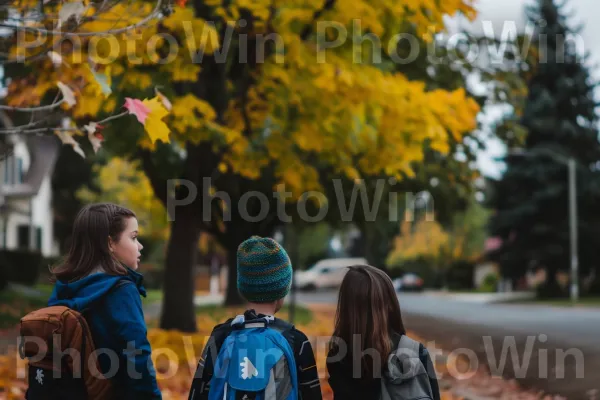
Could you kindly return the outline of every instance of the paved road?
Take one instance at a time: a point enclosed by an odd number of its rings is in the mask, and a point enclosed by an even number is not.
[[[517,376],[524,385],[554,393],[561,393],[570,399],[589,398],[588,391],[600,389],[600,310],[596,309],[548,307],[535,305],[497,304],[484,304],[454,300],[450,297],[404,293],[399,295],[405,326],[427,340],[435,341],[437,346],[449,350],[464,348],[472,349],[483,363],[491,359],[500,360],[503,347],[515,342],[519,361],[515,367],[512,356],[508,355],[505,369],[497,369],[498,373],[511,378]],[[309,303],[336,303],[337,295],[333,292],[298,293],[298,301]],[[518,370],[524,356],[530,361],[529,366],[522,370],[523,375],[519,375]],[[491,336],[492,346],[485,346],[484,336]],[[573,355],[562,358],[560,351]],[[577,362],[577,352],[585,362]],[[526,351],[529,342],[530,351]]]
[[[399,297],[402,312],[408,316],[419,316],[437,318],[468,324],[484,325],[490,328],[495,328],[512,331],[516,333],[531,335],[545,334],[550,338],[571,343],[575,346],[592,347],[600,351],[600,309],[553,307],[534,305],[510,304],[480,304],[472,302],[454,300],[449,296],[424,295],[413,293],[401,293]],[[334,292],[320,292],[316,293],[298,293],[298,302],[315,303],[336,303],[338,295]]]

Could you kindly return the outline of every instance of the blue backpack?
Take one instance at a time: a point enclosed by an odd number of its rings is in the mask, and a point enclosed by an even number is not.
[[[233,330],[222,345],[214,365],[214,374],[210,383],[209,400],[298,400],[298,385],[296,365],[293,351],[288,341],[273,323],[274,317],[261,318],[256,320],[246,321],[243,315],[239,315],[231,323]]]

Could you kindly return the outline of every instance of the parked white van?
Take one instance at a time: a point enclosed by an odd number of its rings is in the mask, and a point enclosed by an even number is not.
[[[367,264],[367,260],[363,258],[333,258],[321,260],[305,271],[297,271],[294,278],[296,287],[301,290],[312,290],[330,288],[337,288],[340,286],[348,267],[354,265],[363,265]]]

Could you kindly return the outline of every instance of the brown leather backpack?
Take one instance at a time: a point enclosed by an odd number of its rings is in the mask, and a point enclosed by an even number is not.
[[[92,400],[114,399],[111,381],[101,374],[96,355],[94,354],[95,348],[88,324],[82,314],[72,309],[62,306],[52,306],[36,310],[24,316],[20,323],[20,342],[19,351],[22,359],[29,358],[29,386],[31,393],[39,393],[39,395],[31,394],[27,399],[47,399],[60,398],[66,395],[72,398],[85,398]],[[54,354],[58,351],[63,355],[58,363],[54,362]],[[53,378],[60,372],[60,379]],[[51,396],[52,391],[59,393]]]

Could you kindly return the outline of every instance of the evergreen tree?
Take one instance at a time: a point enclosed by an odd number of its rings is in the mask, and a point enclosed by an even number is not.
[[[570,28],[563,10],[564,5],[558,5],[552,0],[540,0],[529,11],[530,20],[538,26],[532,42],[536,52],[536,60],[528,86],[529,92],[521,120],[527,134],[521,153],[510,151],[506,159],[507,170],[501,179],[493,183],[491,207],[496,211],[490,222],[490,233],[501,238],[504,244],[492,255],[500,264],[504,276],[516,279],[523,276],[529,267],[545,267],[548,279],[539,294],[555,296],[561,293],[555,279],[556,271],[569,271],[570,259],[568,189],[568,170],[565,160],[572,157],[577,163],[578,234],[580,274],[586,274],[594,265],[594,251],[600,243],[598,214],[594,209],[600,194],[598,172],[593,168],[600,157],[600,146],[596,125],[597,119],[593,94],[595,86],[585,65],[584,55],[579,53],[573,36],[578,32]]]

